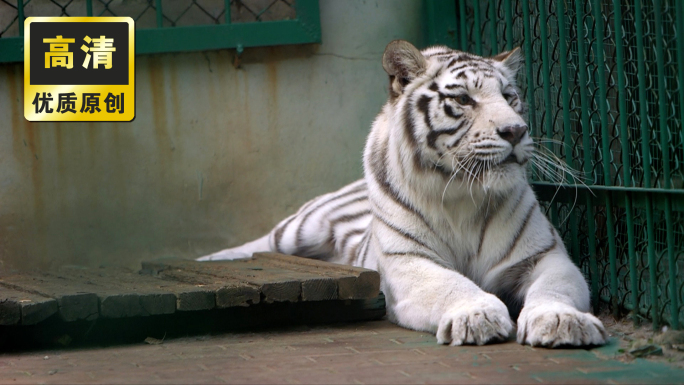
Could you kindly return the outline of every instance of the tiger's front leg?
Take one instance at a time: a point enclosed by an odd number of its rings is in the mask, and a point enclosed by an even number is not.
[[[524,298],[524,306],[518,319],[517,342],[538,346],[554,347],[566,345],[600,345],[605,343],[607,335],[601,321],[590,313],[589,289],[580,271],[561,250],[547,255],[539,261],[529,277],[530,283]]]
[[[470,344],[482,345],[491,341],[506,340],[513,327],[507,308],[497,297],[482,290],[476,284],[457,272],[441,266],[430,258],[429,254],[419,252],[402,254],[383,253],[379,252],[379,267],[383,280],[383,291],[386,297],[388,315],[391,321],[407,328],[435,333],[439,343],[455,345]]]

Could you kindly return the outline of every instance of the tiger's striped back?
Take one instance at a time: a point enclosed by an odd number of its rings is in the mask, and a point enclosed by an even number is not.
[[[330,262],[368,267],[372,269],[376,268],[375,261],[364,259],[368,252],[367,244],[370,234],[370,224],[372,216],[368,199],[368,190],[366,182],[362,179],[344,187],[338,191],[320,196],[311,200],[301,207],[298,212],[287,218],[275,227],[268,237],[271,249],[281,253],[325,260]]]

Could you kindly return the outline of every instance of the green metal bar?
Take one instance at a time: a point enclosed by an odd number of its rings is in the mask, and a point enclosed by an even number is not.
[[[572,130],[569,111],[570,107],[569,82],[567,52],[567,40],[565,28],[565,1],[556,1],[557,8],[556,10],[558,25],[559,39],[558,43],[559,49],[560,68],[561,78],[561,88],[564,136],[565,154],[565,162],[574,169],[572,153]]]
[[[231,0],[224,0],[225,7],[224,18],[224,23],[226,24],[230,24],[231,22]]]
[[[24,59],[24,51],[23,53],[24,40],[23,36],[17,36],[15,37],[4,37],[0,38],[0,63],[9,62],[22,62]],[[23,35],[23,25],[20,29]]]
[[[468,51],[469,49],[468,45],[467,22],[466,15],[467,17],[466,10],[466,0],[459,0],[459,6],[460,32],[461,44],[460,49],[463,51]]]
[[[641,0],[634,0],[635,13],[635,26],[637,45],[637,64],[639,96],[639,112],[644,178],[644,185],[649,188],[652,186],[651,181],[651,171],[650,167],[651,163],[649,143],[650,145],[650,134],[648,125],[646,84],[645,55],[643,37],[643,18],[641,4]],[[653,218],[653,210],[650,197],[646,196],[646,203],[647,229],[647,248],[651,302],[651,314],[654,331],[659,328],[660,319],[658,305],[657,265],[655,258],[655,238]]]
[[[298,0],[295,4],[295,9],[297,17],[297,21],[305,32],[313,42],[320,43],[321,41],[321,34],[320,13],[318,0]]]
[[[535,181],[531,183],[543,186],[552,186],[556,189],[559,189],[559,195],[563,195],[562,191],[565,189],[588,191],[592,191],[598,194],[598,192],[603,192],[621,194],[630,194],[644,196],[658,196],[663,197],[667,196],[681,203],[684,203],[684,190],[680,189],[674,189],[666,190],[658,188],[612,186],[598,185],[592,185],[588,186],[581,184],[560,184],[549,182]]]
[[[610,142],[611,134],[608,127],[607,98],[607,81],[605,75],[604,47],[603,42],[605,35],[601,0],[594,0],[593,7],[595,23],[595,27],[594,31],[596,48],[594,52],[598,69],[597,72],[599,87],[599,95],[596,99],[599,107],[599,112],[601,128],[603,173],[605,185],[611,185],[611,155]],[[611,307],[614,316],[619,316],[619,306],[617,273],[616,247],[615,240],[615,226],[613,212],[613,206],[611,197],[607,196],[605,202],[609,256],[609,287],[612,300]],[[616,41],[616,45],[621,44],[621,41]]]
[[[610,195],[614,206],[623,207],[627,195],[631,195],[632,205],[635,209],[646,209],[648,199],[654,209],[665,210],[665,195],[669,196],[672,202],[672,211],[684,211],[684,197],[681,193],[683,190],[644,189],[635,187],[627,188],[619,186],[611,186],[593,185],[590,187],[575,184],[571,185],[565,184],[558,184],[554,182],[531,181],[530,183],[535,191],[540,201],[551,201],[573,205],[579,202],[584,202],[589,196],[595,201],[603,201],[607,195]]]
[[[631,175],[629,139],[626,93],[625,67],[622,22],[622,9],[620,0],[613,0],[615,43],[617,68],[616,69],[618,80],[618,103],[623,174],[623,186],[627,187],[631,187]],[[626,220],[628,240],[628,256],[631,302],[638,310],[638,291],[636,253],[636,245],[634,233],[634,223],[632,203],[632,198],[631,194],[625,194],[625,202]],[[635,325],[639,323],[639,318],[637,313],[632,314]]]
[[[534,138],[539,136],[538,128],[536,122],[536,113],[534,94],[533,60],[532,51],[532,35],[530,23],[530,13],[528,1],[522,1],[521,5],[523,13],[524,43],[526,76],[527,80],[527,101],[530,113],[529,116],[531,131]]]
[[[547,148],[551,153],[555,153],[552,141],[554,136],[553,118],[551,92],[550,69],[549,62],[551,58],[548,45],[548,27],[547,0],[539,0],[537,4],[539,11],[539,18],[542,58],[542,68],[543,92],[544,98],[544,117],[545,129],[547,140],[545,144]],[[557,229],[559,226],[557,204],[551,203],[551,221]]]
[[[684,2],[680,1],[675,2],[676,12],[677,42],[677,55],[678,73],[680,74],[679,83],[680,124],[680,127],[682,135],[682,139],[684,139],[684,86],[682,76],[684,72]],[[675,296],[673,296],[679,303],[679,295],[677,294],[676,287],[678,284],[676,269],[673,269],[673,265],[670,265],[670,281],[675,283]],[[677,316],[677,326],[673,325],[675,329],[679,328]],[[668,232],[668,243],[670,242]],[[672,292],[672,286],[670,288]]]
[[[592,171],[592,167],[589,113],[587,82],[587,67],[583,65],[586,60],[584,24],[584,1],[575,1],[576,14],[577,44],[579,62],[578,62],[581,108],[581,118],[583,149],[584,171],[585,175],[591,175]],[[598,269],[598,263],[596,255],[596,239],[594,205],[592,197],[587,195],[586,200],[588,240],[591,284],[591,298],[595,313],[598,311],[599,280],[600,276]]]
[[[152,53],[195,51],[229,48],[235,48],[239,45],[250,47],[295,44],[320,43],[320,30],[311,29],[297,20],[285,20],[281,21],[247,23],[219,24],[190,26],[186,27],[144,29],[136,31],[136,54]]]
[[[432,45],[436,44],[445,45],[451,47],[455,46],[456,42],[456,6],[454,0],[433,0],[424,2],[427,18],[425,25],[427,32],[428,44]]]
[[[474,2],[473,6],[474,12],[474,18],[473,37],[475,40],[475,48],[476,54],[482,56],[483,52],[482,51],[482,39],[480,27],[481,27],[480,6],[479,0]]]
[[[559,49],[560,68],[561,78],[561,91],[562,105],[565,159],[566,164],[574,169],[572,137],[572,130],[569,111],[570,109],[569,79],[568,70],[566,30],[565,20],[566,10],[564,1],[556,1],[556,10],[558,25],[559,39],[558,43]],[[572,237],[571,254],[574,261],[579,265],[579,255],[580,251],[579,236],[579,229],[577,221],[577,216],[572,212],[568,213]],[[568,174],[567,180],[570,184],[572,176]]]
[[[163,19],[162,4],[162,0],[157,0],[155,1],[156,7],[155,5],[156,15],[156,23],[158,28],[162,28],[163,26]]]
[[[86,8],[87,16],[92,17],[93,15],[92,0],[86,0]]]
[[[657,82],[658,102],[660,140],[661,142],[662,160],[664,183],[664,188],[668,189],[671,188],[670,177],[671,179],[669,156],[669,142],[667,126],[667,99],[665,81],[665,69],[664,65],[666,59],[664,54],[665,50],[663,44],[662,21],[662,13],[660,0],[654,0],[655,31],[656,49]]]
[[[595,60],[598,68],[597,73],[599,89],[599,95],[595,99],[598,105],[601,128],[602,156],[604,185],[612,185],[610,169],[611,165],[610,134],[608,125],[607,106],[607,92],[605,72],[604,49],[603,43],[604,37],[604,25],[601,4],[601,0],[593,0],[593,6],[595,25],[594,31],[595,35]]]
[[[669,133],[667,121],[667,101],[665,77],[665,51],[662,27],[662,10],[660,0],[654,0],[654,8],[656,39],[656,51],[658,99],[660,142],[662,154],[662,159],[664,183],[664,189],[671,189],[670,148]],[[679,326],[678,318],[679,312],[677,282],[676,270],[677,270],[676,262],[673,226],[672,221],[671,201],[666,197],[666,208],[665,212],[668,265],[669,274],[670,306],[671,324],[676,330]]]
[[[539,19],[541,43],[543,92],[544,96],[544,118],[546,137],[549,139],[553,139],[554,133],[551,99],[550,81],[550,69],[549,62],[551,59],[548,46],[548,29],[547,20],[548,18],[545,0],[539,0],[537,5],[539,9]],[[548,140],[545,144],[547,148],[550,152],[554,153],[553,143]]]
[[[491,48],[490,54],[494,55],[498,52],[497,33],[497,19],[496,4],[497,0],[489,0],[489,10],[490,38],[490,50]]]
[[[684,74],[684,2],[677,0],[676,5],[677,50],[678,75],[680,73],[678,92],[679,90],[680,118],[680,131],[681,139],[684,143],[684,79],[681,74]]]
[[[19,33],[19,36],[22,37],[24,36],[24,0],[18,0],[17,3],[17,10],[18,14],[17,17]]]
[[[506,29],[505,33],[506,39],[506,45],[505,49],[509,51],[513,49],[513,12],[512,7],[511,0],[505,0],[504,3],[505,17]]]

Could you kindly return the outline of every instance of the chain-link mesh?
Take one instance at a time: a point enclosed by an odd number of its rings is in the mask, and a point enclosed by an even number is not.
[[[24,0],[24,16],[87,16],[88,3],[92,4],[92,16],[131,16],[136,22],[136,28],[157,28],[156,0]],[[225,22],[226,12],[226,0],[162,0],[162,25],[166,27],[196,25],[220,24]],[[230,0],[230,23],[254,22],[296,19],[295,0]],[[0,38],[4,37],[19,36],[19,28],[21,24],[18,20],[17,0],[0,0]]]
[[[572,186],[583,183],[594,190],[607,192],[604,197],[593,197],[589,192],[584,199],[562,199],[544,202],[544,206],[591,285],[595,301],[606,302],[616,313],[631,310],[633,315],[677,325],[684,316],[684,194],[684,129],[682,122],[684,92],[680,93],[678,46],[677,28],[684,25],[684,11],[675,8],[684,6],[676,0],[642,0],[638,10],[632,2],[620,1],[617,10],[622,19],[617,31],[613,1],[559,0],[546,1],[512,0],[456,0],[459,49],[490,55],[518,46],[523,49],[527,68],[519,75],[519,83],[528,100],[531,129],[539,144],[580,172],[584,180],[560,179],[535,170],[530,178],[536,185],[565,184]]]

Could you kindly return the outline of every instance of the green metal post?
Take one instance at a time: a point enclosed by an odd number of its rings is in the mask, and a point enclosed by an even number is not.
[[[473,6],[474,12],[474,18],[473,37],[475,40],[475,48],[476,54],[482,56],[483,52],[482,51],[482,42],[481,29],[480,4],[479,0],[474,2]]]
[[[589,113],[589,99],[587,87],[587,73],[583,63],[586,59],[584,28],[584,1],[575,1],[576,8],[577,40],[577,45],[579,61],[578,65],[580,88],[581,113],[584,171],[585,175],[591,175],[592,171],[591,145]],[[595,313],[598,311],[599,287],[599,283],[600,275],[598,271],[598,264],[596,254],[596,240],[594,206],[592,195],[586,195],[586,216],[587,224],[590,265],[591,287],[591,298]]]
[[[86,0],[86,8],[87,16],[91,17],[92,16],[93,16],[92,0]]]
[[[684,73],[684,2],[680,1],[676,1],[676,25],[678,33],[677,36],[677,56],[678,72],[680,75],[679,97],[680,111],[680,123],[682,139],[684,140],[684,87],[682,84],[682,77]],[[678,281],[676,267],[674,270],[672,265],[670,265],[670,281],[675,282],[674,287],[674,298],[676,298],[679,303],[679,296],[677,292]],[[678,329],[679,325],[673,325],[674,328]],[[668,244],[670,241],[668,231]],[[672,290],[672,282],[670,289]],[[678,323],[678,317],[676,319]]]
[[[608,186],[612,185],[611,174],[611,148],[610,150],[611,135],[608,125],[607,102],[607,82],[605,76],[604,45],[603,46],[604,34],[604,22],[601,4],[602,0],[594,0],[593,5],[595,24],[595,29],[594,29],[596,45],[595,56],[598,69],[597,71],[599,87],[599,95],[596,99],[599,107],[599,112],[601,127],[602,153],[604,185]],[[614,316],[619,316],[619,300],[618,295],[615,229],[612,200],[610,194],[607,194],[605,201],[609,256],[609,273],[610,275],[609,284],[611,299],[611,306]],[[616,41],[616,45],[620,45],[623,41]]]
[[[225,7],[224,18],[225,16],[224,23],[226,24],[230,24],[231,22],[231,0],[224,0]]]
[[[637,45],[637,64],[639,96],[639,113],[642,148],[643,168],[644,174],[643,178],[645,187],[652,187],[651,181],[650,134],[648,125],[647,106],[645,56],[643,37],[643,20],[641,4],[641,0],[634,0],[635,13],[635,26]],[[655,239],[653,217],[653,209],[650,195],[646,195],[646,200],[647,232],[647,250],[650,286],[651,314],[654,330],[659,329],[659,322],[657,272],[657,266],[655,256]]]
[[[469,49],[468,45],[468,41],[466,11],[466,0],[460,0],[459,3],[460,35],[461,41],[461,45],[460,49],[463,51],[467,51]]]
[[[572,137],[572,130],[569,111],[570,107],[569,80],[567,61],[567,40],[565,27],[565,22],[566,18],[561,16],[566,14],[565,1],[556,1],[556,10],[558,25],[559,39],[558,44],[560,64],[561,82],[561,91],[563,122],[565,161],[567,165],[574,169]],[[579,231],[576,213],[568,213],[572,237],[571,252],[572,257],[575,263],[579,265],[579,255],[580,251],[579,240]],[[567,183],[575,183],[575,181],[571,180],[572,176],[567,177]]]
[[[537,5],[539,9],[539,18],[542,58],[542,73],[544,101],[544,120],[547,140],[545,144],[548,150],[554,154],[554,147],[552,142],[554,135],[553,118],[551,92],[550,69],[549,62],[551,57],[549,53],[548,42],[548,29],[547,0],[539,0]],[[554,202],[550,202],[551,208],[551,221],[556,228],[559,227],[557,206]]]
[[[527,101],[530,113],[529,116],[531,131],[534,138],[539,136],[538,128],[536,122],[534,91],[533,63],[532,48],[532,33],[530,23],[530,13],[528,1],[522,1],[521,5],[522,7],[523,15],[524,37],[525,63],[527,83],[527,93],[528,91]]]
[[[670,156],[669,153],[670,147],[669,132],[667,122],[667,100],[665,78],[665,52],[662,28],[662,10],[660,0],[654,0],[655,31],[656,33],[656,51],[658,99],[660,142],[662,154],[663,176],[665,189],[671,189],[671,183]],[[669,276],[670,306],[670,324],[676,329],[679,327],[678,322],[678,301],[675,248],[672,221],[672,206],[670,198],[665,196],[665,210],[668,264]]]
[[[427,18],[427,22],[425,24],[427,37],[429,44],[434,44],[445,45],[449,47],[453,47],[458,43],[455,34],[457,29],[456,10],[454,0],[427,0],[423,2]]]
[[[155,6],[156,14],[156,21],[158,29],[163,27],[163,19],[162,4],[162,0],[157,0],[155,1],[156,7]]]
[[[505,33],[506,39],[506,44],[505,49],[509,51],[513,49],[513,15],[511,0],[505,0],[504,3],[505,19],[506,29]]]
[[[489,0],[489,14],[490,36],[490,47],[491,51],[490,54],[494,55],[498,53],[497,32],[497,17],[496,6],[497,0]]]
[[[624,51],[622,27],[622,8],[619,0],[613,0],[615,41],[618,84],[618,104],[623,175],[623,185],[630,188],[632,184],[631,174],[628,123],[627,107],[626,100],[627,96],[626,91]],[[630,286],[631,302],[635,310],[632,315],[635,324],[639,324],[638,311],[639,307],[638,300],[638,291],[636,253],[636,245],[634,233],[634,224],[631,194],[625,194],[625,205],[628,241],[629,274]]]
[[[18,0],[17,3],[18,21],[19,25],[18,26],[19,32],[19,36],[23,37],[24,35],[24,0]]]

